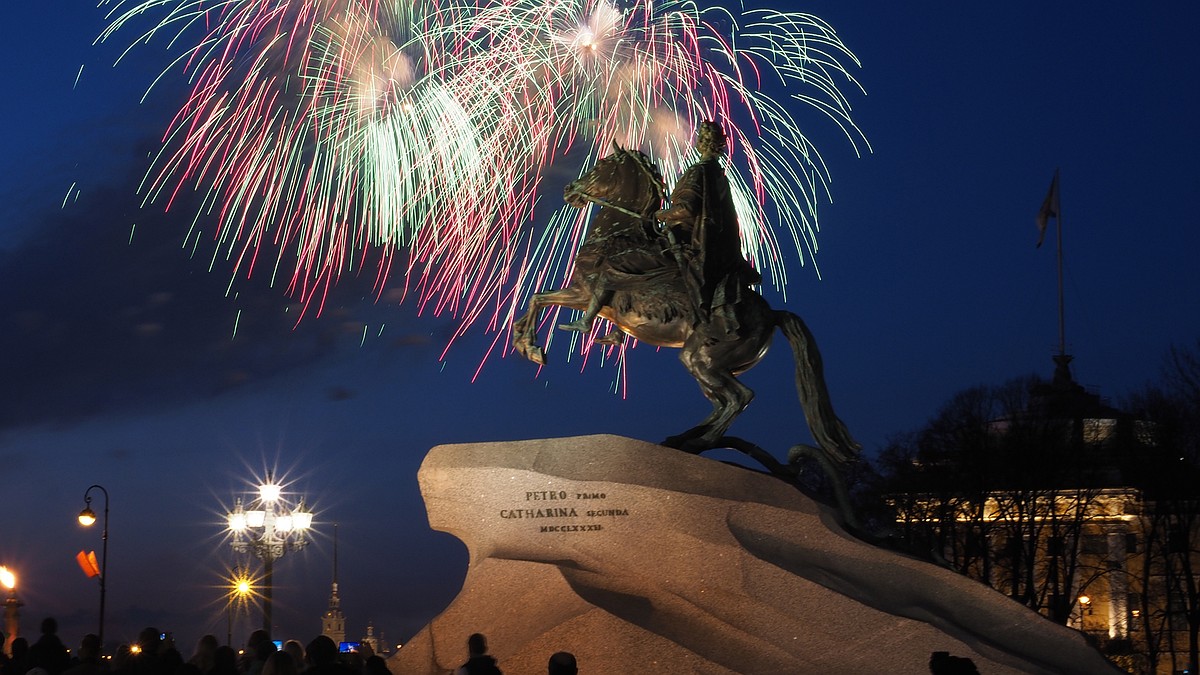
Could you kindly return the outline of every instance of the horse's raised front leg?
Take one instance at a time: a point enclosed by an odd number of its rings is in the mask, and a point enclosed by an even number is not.
[[[546,365],[545,350],[537,344],[537,330],[540,311],[547,306],[560,306],[576,309],[586,308],[590,294],[585,289],[570,286],[562,289],[531,295],[527,312],[513,323],[513,347],[519,354],[540,365]]]
[[[513,338],[513,348],[522,356],[540,365],[546,365],[545,351],[536,344],[536,330],[537,318],[540,308],[536,303],[537,294],[530,298],[528,311],[515,321],[512,326]]]

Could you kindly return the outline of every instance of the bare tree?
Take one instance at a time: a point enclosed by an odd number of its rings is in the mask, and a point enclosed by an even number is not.
[[[1035,377],[1018,378],[995,387],[979,386],[957,393],[921,430],[894,440],[880,456],[880,468],[902,532],[910,538],[919,538],[949,565],[1063,624],[1069,621],[1081,580],[1091,580],[1098,571],[1083,566],[1080,547],[1085,530],[1098,512],[1098,499],[1104,485],[1097,478],[1092,445],[1084,434],[1081,416],[1043,400],[1055,390]]]
[[[1145,424],[1144,432],[1153,447],[1144,456],[1142,481],[1146,494],[1147,511],[1144,517],[1144,544],[1138,582],[1141,587],[1141,625],[1146,634],[1147,657],[1156,666],[1162,652],[1171,653],[1173,669],[1195,672],[1200,661],[1200,500],[1200,384],[1200,339],[1189,347],[1172,347],[1164,360],[1159,382],[1150,384],[1132,396],[1129,405],[1138,411]],[[1175,656],[1186,648],[1187,664],[1180,664]]]

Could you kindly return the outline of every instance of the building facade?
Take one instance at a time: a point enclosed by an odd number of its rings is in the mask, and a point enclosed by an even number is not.
[[[915,548],[1056,621],[1085,632],[1110,659],[1132,673],[1174,674],[1195,671],[1200,630],[1200,515],[1200,479],[1189,464],[1158,443],[1152,425],[1110,407],[1074,383],[1064,368],[1051,383],[1036,382],[1023,391],[1017,386],[985,396],[973,391],[955,402],[895,456],[908,463],[893,473],[888,497],[899,533]],[[998,411],[995,401],[1008,401]]]

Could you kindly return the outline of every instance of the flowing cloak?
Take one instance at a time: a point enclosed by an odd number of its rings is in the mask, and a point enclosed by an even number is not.
[[[759,282],[761,277],[742,256],[740,230],[731,189],[723,167],[716,156],[699,161],[688,168],[677,183],[671,195],[671,207],[660,213],[660,219],[676,230],[677,240],[690,243],[689,252],[685,253],[688,282],[698,287],[701,307],[711,307],[718,288],[722,288],[725,301],[735,302],[738,290]]]

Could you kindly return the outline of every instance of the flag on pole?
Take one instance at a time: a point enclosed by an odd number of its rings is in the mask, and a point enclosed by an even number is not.
[[[1043,242],[1049,218],[1053,217],[1058,219],[1060,214],[1059,193],[1059,177],[1058,172],[1056,169],[1051,185],[1038,213],[1036,221],[1039,232],[1037,247],[1041,246]]]
[[[81,550],[76,556],[77,563],[88,578],[100,576],[101,572],[97,560],[95,552],[86,553]]]

